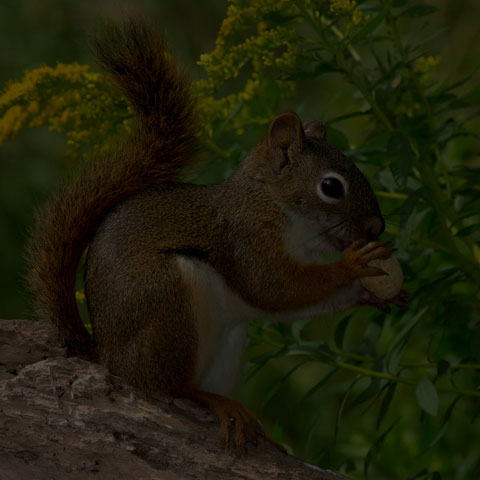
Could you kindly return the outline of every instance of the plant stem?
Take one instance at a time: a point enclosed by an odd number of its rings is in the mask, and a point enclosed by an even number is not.
[[[375,191],[375,195],[378,197],[382,197],[387,198],[396,199],[404,201],[409,198],[407,194],[381,191]]]
[[[330,365],[339,367],[348,370],[363,374],[369,377],[373,377],[413,386],[417,384],[417,381],[396,376],[386,373],[376,371],[362,367],[357,366],[344,362],[329,362]],[[436,391],[443,393],[459,394],[476,398],[480,398],[480,391],[466,390],[447,387],[436,387]]]
[[[439,366],[435,363],[429,362],[401,362],[400,366],[407,368],[423,368],[428,369],[432,368],[436,368]],[[335,353],[345,358],[349,358],[355,360],[365,362],[371,362],[375,359],[365,356],[349,352],[341,351],[335,351]],[[455,370],[458,369],[465,369],[480,370],[480,364],[460,364],[456,363],[454,364],[450,364],[450,368]]]

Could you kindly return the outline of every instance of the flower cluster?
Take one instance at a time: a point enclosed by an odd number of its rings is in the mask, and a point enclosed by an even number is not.
[[[120,135],[129,129],[129,120],[131,116],[126,103],[121,96],[108,86],[102,74],[91,72],[87,65],[58,63],[56,67],[43,66],[26,72],[20,81],[10,82],[0,97],[0,144],[14,137],[21,128],[46,125],[52,130],[66,133],[72,151],[80,151],[83,146],[90,148],[105,144],[105,139],[115,134]]]
[[[201,100],[200,105],[202,116],[208,118],[210,123],[230,119],[223,124],[224,128],[241,131],[246,123],[265,123],[266,119],[253,115],[249,103],[254,99],[260,102],[267,78],[274,78],[275,88],[285,94],[292,93],[294,85],[288,78],[295,68],[299,51],[300,38],[294,29],[299,17],[291,2],[284,0],[251,0],[244,6],[245,2],[237,0],[230,0],[226,18],[223,22],[218,35],[215,48],[211,53],[202,55],[199,62],[209,77],[194,83],[194,90]],[[239,77],[243,79],[243,90],[216,98],[219,89],[229,88],[227,82]],[[271,116],[271,112],[266,108],[266,112]]]
[[[404,87],[401,95],[396,96],[396,104],[390,108],[399,114],[403,114],[411,118],[418,114],[422,109],[422,98],[417,95],[415,88],[411,87]],[[430,76],[435,72],[440,61],[440,57],[426,56],[419,56],[410,66],[415,76],[416,75],[420,85],[424,88],[428,89],[432,84]]]
[[[200,115],[204,121],[204,132],[211,140],[223,130],[232,130],[242,134],[247,125],[266,124],[277,110],[279,98],[287,98],[295,93],[295,78],[302,65],[308,70],[314,60],[304,37],[297,32],[297,24],[311,17],[313,11],[315,18],[337,17],[351,27],[360,23],[365,17],[353,0],[229,0],[227,14],[221,26],[214,50],[201,56],[199,63],[206,71],[207,78],[193,83],[192,90],[199,100]],[[115,89],[111,89],[103,74],[90,72],[89,66],[74,63],[69,65],[59,63],[55,68],[46,66],[26,72],[20,81],[10,83],[0,97],[0,143],[14,137],[21,128],[47,125],[50,129],[65,133],[72,152],[86,152],[97,149],[131,131],[132,114],[126,102]]]
[[[440,62],[440,56],[421,56],[414,61],[413,67],[414,71],[421,76],[423,80],[428,80],[429,76],[435,71]]]
[[[332,14],[335,15],[348,17],[355,26],[360,24],[367,19],[366,15],[358,9],[356,0],[329,0],[330,4],[329,9]]]

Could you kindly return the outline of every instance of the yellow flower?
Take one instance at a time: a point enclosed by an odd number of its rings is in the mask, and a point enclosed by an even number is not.
[[[82,290],[78,291],[75,292],[76,301],[79,303],[85,303],[86,299],[85,293],[83,288]]]
[[[26,71],[22,79],[15,82],[10,82],[0,96],[0,143],[14,137],[20,129],[27,126],[32,127],[47,125],[50,129],[65,133],[68,139],[67,143],[80,151],[79,147],[93,149],[95,145],[108,143],[108,138],[123,134],[128,131],[122,120],[118,122],[117,117],[128,118],[132,114],[127,108],[125,100],[109,86],[102,74],[90,72],[90,67],[86,65],[58,63],[56,67],[43,66],[39,68]]]
[[[354,26],[361,24],[367,17],[364,13],[357,8],[357,2],[354,0],[330,0],[330,5],[329,9],[332,14],[348,17],[350,19]]]
[[[15,105],[7,110],[0,122],[0,143],[2,143],[8,138],[13,135],[17,134],[22,127],[24,123],[28,116],[28,114],[24,107],[20,105]]]
[[[431,56],[422,56],[417,59],[414,63],[413,67],[416,72],[423,74],[428,74],[434,71],[438,65],[440,61],[440,57],[438,56],[435,57]]]
[[[234,131],[238,134],[243,134],[245,127],[256,123],[263,124],[269,120],[265,117],[271,114],[269,105],[264,107],[265,118],[258,114],[258,100],[265,97],[265,80],[270,77],[274,77],[276,86],[284,97],[292,94],[294,82],[286,80],[294,72],[297,61],[299,49],[298,44],[303,41],[296,31],[296,24],[301,20],[293,3],[287,0],[229,0],[227,15],[221,26],[214,50],[208,54],[201,55],[199,63],[205,70],[208,77],[193,84],[193,91],[201,98],[199,106],[202,118],[209,119],[205,123],[205,133],[216,131],[214,125],[221,125],[223,129]],[[229,81],[236,78],[242,78],[243,86],[239,91],[237,86],[235,92],[216,99],[217,92],[221,89],[228,89]],[[277,18],[283,19],[278,23]]]

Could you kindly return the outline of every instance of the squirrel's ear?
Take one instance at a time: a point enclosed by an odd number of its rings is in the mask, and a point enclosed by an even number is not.
[[[278,116],[271,122],[268,137],[268,146],[271,148],[288,148],[292,143],[296,143],[302,146],[305,140],[305,135],[302,123],[296,112],[290,111],[290,112],[284,113]]]
[[[313,120],[308,122],[307,122],[304,127],[305,133],[310,136],[321,139],[321,140],[326,141],[326,128],[324,123],[319,120]]]

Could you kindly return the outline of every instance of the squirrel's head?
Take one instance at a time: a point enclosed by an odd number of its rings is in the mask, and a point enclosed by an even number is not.
[[[312,233],[318,243],[317,248],[323,251],[337,251],[345,249],[349,244],[356,240],[368,241],[379,236],[384,231],[384,221],[376,198],[366,178],[350,159],[337,149],[326,142],[325,127],[323,123],[315,120],[304,125],[296,113],[288,112],[278,116],[271,122],[267,139],[262,146],[260,158],[257,157],[255,178],[261,181],[273,195],[275,200],[297,226]]]

